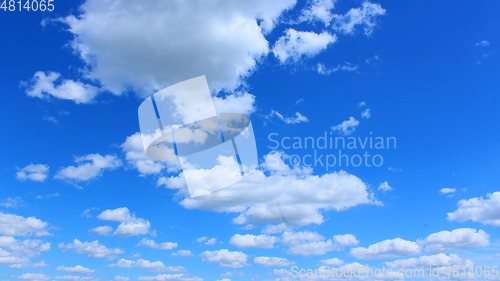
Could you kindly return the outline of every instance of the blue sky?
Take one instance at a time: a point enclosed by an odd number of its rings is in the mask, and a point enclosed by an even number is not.
[[[341,0],[217,1],[202,3],[195,1],[55,1],[55,11],[0,11],[0,78],[2,130],[0,213],[0,278],[6,280],[294,280],[290,267],[318,269],[322,266],[345,268],[368,265],[372,268],[413,269],[441,266],[442,278],[447,266],[493,266],[498,264],[500,215],[499,170],[499,63],[500,21],[496,15],[500,4],[494,1],[444,3],[437,1],[351,1]],[[142,147],[137,110],[145,98],[166,87],[205,74],[218,111],[244,113],[252,119],[260,165],[253,175],[206,197],[190,198],[177,166],[147,158]],[[397,145],[388,149],[342,149],[348,156],[379,153],[384,163],[378,167],[334,167],[290,165],[290,156],[314,155],[314,149],[275,149],[268,136],[280,141],[285,137],[320,138],[325,134],[334,138],[395,137]],[[337,149],[316,149],[317,155],[339,155]],[[269,159],[281,159],[286,166],[274,167]]]

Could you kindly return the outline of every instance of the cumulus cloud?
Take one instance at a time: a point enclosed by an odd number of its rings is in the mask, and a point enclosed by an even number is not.
[[[114,236],[121,236],[123,237],[134,236],[149,234],[150,222],[144,219],[135,217],[135,214],[130,214],[129,210],[125,207],[121,207],[113,210],[109,209],[104,211],[96,217],[101,220],[121,222],[117,229],[113,233]]]
[[[70,100],[78,104],[83,103],[90,103],[98,93],[99,89],[91,85],[76,81],[59,79],[61,75],[59,73],[51,72],[46,73],[42,71],[37,71],[29,83],[24,82],[23,84],[27,86],[26,93],[29,96],[43,99],[47,99],[50,97],[61,99]],[[63,80],[59,82],[55,85],[56,80]]]
[[[265,157],[265,162],[261,165],[270,171],[270,175],[266,175],[263,170],[257,170],[243,180],[219,191],[195,198],[185,198],[180,204],[186,208],[206,210],[220,212],[239,213],[239,216],[233,219],[233,223],[241,225],[259,225],[267,223],[284,223],[294,226],[302,226],[310,224],[321,224],[324,220],[321,210],[344,210],[362,204],[381,204],[367,190],[367,186],[358,178],[343,171],[314,176],[311,169],[297,167],[293,169],[283,163],[282,154],[275,153],[273,157]],[[278,171],[275,167],[280,167]]]
[[[80,265],[77,265],[73,267],[58,266],[56,269],[58,271],[62,271],[76,273],[93,273],[98,271],[99,270],[94,270],[87,268],[84,267]]]
[[[160,274],[156,276],[141,276],[137,278],[140,281],[165,281],[169,280],[186,281],[203,281],[203,279],[196,276],[193,276],[187,273],[181,273],[177,274]]]
[[[385,10],[379,4],[375,4],[365,1],[360,8],[353,8],[348,12],[344,15],[333,15],[331,23],[334,30],[344,33],[349,34],[353,34],[355,26],[359,25],[364,27],[364,33],[369,36],[373,31],[377,23],[378,16],[385,15]]]
[[[211,246],[209,245],[213,245],[215,244],[217,239],[216,238],[212,238],[208,240],[208,241],[203,244],[208,245]]]
[[[390,239],[370,245],[368,248],[363,247],[359,247],[351,249],[349,255],[353,256],[359,259],[365,259],[369,260],[380,259],[385,259],[408,256],[420,253],[421,249],[419,245],[415,242],[407,241],[400,238],[395,239],[391,240]]]
[[[455,254],[447,255],[441,253],[436,255],[426,256],[421,256],[417,258],[401,259],[390,262],[384,262],[384,265],[391,268],[401,268],[405,269],[406,268],[435,267],[448,266],[461,265],[466,264],[464,260]]]
[[[237,251],[229,251],[226,249],[215,251],[206,251],[200,254],[202,261],[209,262],[218,262],[221,267],[237,268],[241,267],[245,265],[248,257],[247,255],[241,252]]]
[[[115,276],[114,280],[117,281],[129,281],[130,279],[130,277],[116,276]]]
[[[150,271],[165,272],[179,272],[186,271],[185,267],[179,266],[172,267],[170,266],[168,267],[164,265],[162,261],[150,262],[149,260],[139,259],[135,261],[131,260],[123,259],[122,257],[117,263],[108,265],[109,267],[128,268],[142,268]]]
[[[117,258],[116,254],[117,255],[122,254],[125,252],[118,248],[110,249],[101,244],[98,240],[91,242],[81,242],[77,239],[74,239],[73,243],[63,244],[65,243],[61,243],[57,246],[65,251],[70,250],[78,254],[85,254],[90,257],[98,258],[103,259],[107,259],[111,260]]]
[[[322,255],[328,252],[335,250],[340,251],[344,249],[349,246],[355,246],[359,244],[359,242],[354,235],[350,234],[342,235],[336,235],[331,239],[324,241],[317,241],[319,237],[315,237],[313,233],[310,234],[306,232],[298,235],[299,236],[306,234],[311,235],[311,238],[306,237],[299,237],[299,239],[288,242],[289,246],[287,253],[294,255],[301,255],[305,256],[316,255]]]
[[[296,263],[283,258],[273,257],[264,257],[260,256],[262,257],[255,257],[253,261],[255,263],[253,264],[262,265],[268,267],[284,267],[289,266]]]
[[[54,178],[59,179],[65,179],[77,181],[77,182],[90,180],[95,178],[101,176],[104,170],[113,170],[121,166],[122,166],[122,162],[116,156],[108,155],[102,156],[99,154],[90,154],[85,156],[75,158],[75,162],[79,164],[77,167],[73,166],[69,166],[58,171]]]
[[[175,248],[177,248],[178,244],[176,243],[169,242],[165,242],[158,244],[153,240],[152,240],[144,238],[136,245],[139,246],[146,246],[154,249],[167,250],[171,250]]]
[[[456,188],[442,188],[440,191],[441,194],[449,194],[454,193],[456,192]]]
[[[43,274],[37,273],[25,273],[19,276],[16,276],[17,279],[25,280],[40,281],[48,280],[51,279],[47,276]]]
[[[462,222],[464,221],[471,220],[475,222],[480,222],[486,225],[500,226],[500,192],[497,191],[492,194],[488,194],[486,200],[482,197],[476,197],[466,200],[460,200],[458,203],[458,208],[456,211],[448,213],[447,220],[454,220]]]
[[[88,231],[93,232],[94,232],[100,235],[107,236],[113,231],[113,228],[110,226],[101,226],[99,227],[93,228],[90,230]]]
[[[394,189],[388,184],[387,180],[386,182],[381,183],[378,188],[378,190],[384,192],[391,191]]]
[[[6,214],[0,211],[0,235],[9,236],[29,236],[34,235],[37,237],[52,235],[48,231],[49,224],[38,219],[34,217],[23,218],[25,217],[10,214]]]
[[[273,236],[265,235],[253,235],[249,234],[245,235],[236,234],[230,238],[230,244],[235,246],[239,248],[248,248],[253,247],[269,249],[273,248],[275,243],[279,241],[279,238]]]
[[[335,126],[331,127],[331,128],[333,131],[337,131],[341,134],[345,136],[350,135],[354,132],[356,127],[359,125],[359,121],[357,121],[354,117],[350,117],[349,120],[344,121],[341,123]]]
[[[272,110],[271,113],[266,116],[267,119],[271,119],[270,118],[275,116],[284,122],[288,124],[297,124],[303,122],[309,122],[308,118],[304,116],[298,112],[296,112],[295,117],[285,117],[281,114],[278,112],[274,110]]]
[[[0,265],[7,266],[11,268],[19,268],[34,267],[38,265],[31,263],[30,258],[38,258],[42,253],[50,250],[50,243],[45,243],[40,240],[19,240],[9,236],[0,236]]]
[[[19,170],[16,175],[16,179],[21,180],[19,181],[24,181],[28,179],[34,181],[43,182],[48,176],[49,166],[44,164],[31,164]]]
[[[172,256],[176,256],[185,257],[193,256],[192,252],[189,250],[178,250],[177,252],[173,253],[172,252]]]
[[[279,38],[273,48],[274,55],[279,59],[282,64],[289,62],[296,62],[303,57],[312,57],[318,54],[327,48],[329,44],[335,43],[337,39],[336,35],[331,35],[330,33],[326,32],[319,34],[307,31],[297,31],[291,28],[285,31],[285,35]]]
[[[475,247],[488,246],[490,237],[485,231],[481,230],[478,231],[474,229],[466,228],[462,228],[460,229],[456,229],[452,231],[442,231],[429,235],[426,239],[421,242],[422,245],[426,245],[425,250],[433,254],[443,252],[448,250],[457,249],[463,249]]]

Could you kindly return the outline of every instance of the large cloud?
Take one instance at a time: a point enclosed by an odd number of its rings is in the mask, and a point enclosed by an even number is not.
[[[456,220],[462,222],[467,220],[471,220],[475,222],[480,222],[487,225],[500,226],[500,192],[495,192],[492,194],[488,194],[486,200],[482,197],[476,197],[466,200],[460,200],[458,203],[458,208],[456,211],[448,213],[448,220]]]
[[[25,217],[10,214],[6,214],[0,211],[0,235],[11,236],[27,236],[34,235],[38,237],[51,235],[48,231],[49,224],[38,219],[34,217],[23,218]]]

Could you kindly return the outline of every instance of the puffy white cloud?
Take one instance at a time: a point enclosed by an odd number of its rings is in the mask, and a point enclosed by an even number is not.
[[[391,191],[394,189],[388,184],[387,180],[386,182],[381,183],[378,188],[378,190],[384,192]]]
[[[34,181],[42,182],[47,178],[49,169],[49,166],[44,164],[31,164],[19,170],[16,175],[16,179],[21,180],[19,181],[24,181],[28,179]]]
[[[17,208],[21,206],[22,206],[23,202],[24,201],[20,198],[22,197],[12,198],[9,197],[6,199],[1,203],[0,202],[0,206],[3,206],[7,208]]]
[[[113,228],[109,226],[101,226],[99,227],[93,228],[90,230],[88,231],[93,232],[94,232],[100,235],[107,236],[113,231]]]
[[[37,281],[42,281],[51,279],[47,276],[43,274],[33,273],[25,273],[19,276],[16,276],[17,279],[28,280]]]
[[[172,256],[177,256],[184,257],[193,256],[192,252],[189,250],[178,250],[177,252],[173,253],[172,252]]]
[[[442,188],[440,191],[441,194],[449,194],[454,193],[456,192],[456,188]]]
[[[130,279],[130,277],[115,276],[114,280],[117,281],[129,281]]]
[[[482,197],[476,197],[466,200],[460,200],[458,203],[458,208],[456,211],[448,213],[447,220],[456,220],[462,222],[467,220],[471,220],[475,222],[480,222],[486,225],[500,226],[500,192],[497,191],[492,194],[488,194],[486,200]]]
[[[131,1],[110,1],[103,3],[98,0],[89,0],[80,7],[82,14],[78,16],[68,16],[63,21],[69,25],[69,30],[74,36],[72,46],[85,62],[92,67],[86,76],[92,79],[97,79],[109,90],[115,94],[120,94],[127,86],[150,93],[152,88],[160,88],[205,74],[214,89],[226,88],[231,90],[241,83],[241,77],[245,77],[255,68],[257,59],[268,53],[268,43],[262,32],[272,30],[281,12],[295,4],[294,0],[267,1],[261,0],[224,2],[222,1],[199,2],[195,1],[150,1],[138,3]],[[102,30],[109,31],[103,35]]]
[[[262,257],[255,257],[253,263],[254,261],[254,264],[262,265],[268,267],[268,266],[275,267],[284,267],[289,266],[296,263],[283,258],[273,257],[264,257],[260,256]]]
[[[238,217],[232,220],[234,224],[248,224],[258,225],[268,223],[285,223],[295,226],[302,226],[310,224],[321,224],[324,220],[321,210],[344,210],[362,204],[381,204],[367,190],[367,186],[358,178],[343,171],[314,176],[311,169],[297,167],[292,170],[289,166],[285,165],[279,153],[278,157],[265,157],[265,162],[260,166],[270,170],[270,175],[266,175],[263,170],[256,170],[244,179],[230,186],[213,193],[194,198],[185,198],[180,204],[186,208],[206,210],[221,212],[239,213]],[[275,166],[280,167],[279,171],[273,170]]]
[[[462,265],[465,263],[463,259],[456,255],[455,254],[447,255],[441,253],[436,255],[426,256],[421,256],[417,258],[413,258],[396,260],[391,262],[385,262],[384,265],[391,268],[409,268],[432,267],[449,266],[458,265]]]
[[[59,179],[67,179],[77,181],[87,181],[102,175],[103,170],[113,170],[121,166],[122,166],[122,162],[116,156],[108,155],[102,156],[99,154],[90,154],[88,155],[75,158],[75,162],[79,164],[77,167],[73,166],[69,166],[58,171],[54,178]]]
[[[353,8],[348,12],[344,15],[333,15],[331,23],[334,30],[344,33],[349,34],[353,34],[356,25],[360,25],[364,26],[364,31],[366,35],[370,35],[375,27],[377,23],[377,17],[385,14],[386,11],[379,4],[375,4],[368,2],[364,2],[360,8]]]
[[[93,273],[98,271],[99,270],[94,270],[87,268],[84,267],[80,265],[77,265],[73,267],[58,266],[56,269],[57,271],[61,271],[77,273]]]
[[[170,266],[168,267],[164,265],[162,261],[150,262],[149,260],[139,259],[135,261],[131,260],[123,259],[122,257],[117,263],[108,265],[109,267],[128,268],[142,268],[150,271],[165,272],[179,272],[186,271],[185,267],[179,266],[172,267]]]
[[[23,84],[27,86],[26,93],[28,96],[47,99],[51,96],[60,99],[71,100],[78,104],[83,103],[90,103],[98,93],[99,89],[91,85],[82,83],[78,81],[66,80],[61,81],[55,85],[56,80],[60,80],[60,73],[51,72],[45,73],[42,71],[37,71],[29,84],[24,82]]]
[[[229,251],[226,249],[215,251],[206,251],[200,254],[202,261],[209,262],[218,262],[221,267],[239,268],[245,265],[248,257],[247,255],[241,252],[237,251]]]
[[[122,236],[122,237],[143,235],[149,233],[150,222],[144,219],[135,217],[135,214],[130,214],[129,210],[125,207],[121,207],[113,210],[109,209],[104,211],[96,217],[99,219],[111,221],[122,222],[113,233],[114,236]]]
[[[50,250],[50,243],[44,243],[40,240],[19,240],[9,236],[0,236],[0,265],[7,266],[11,268],[22,268],[39,266],[43,266],[45,264],[33,264],[29,258],[38,258],[42,252],[46,252]]]
[[[34,217],[23,218],[25,217],[10,214],[6,214],[0,211],[0,235],[9,236],[27,236],[34,235],[38,237],[46,236],[51,235],[48,231],[49,224],[40,220]]]
[[[230,244],[235,246],[239,248],[248,248],[253,247],[269,249],[273,248],[275,243],[279,241],[279,238],[277,237],[266,235],[254,235],[248,234],[244,235],[236,234],[230,238]]]
[[[400,238],[395,239],[391,240],[390,239],[370,245],[368,248],[362,247],[352,248],[349,254],[350,255],[360,259],[374,260],[375,259],[385,259],[408,256],[420,253],[421,249],[419,245],[415,242],[407,241]]]
[[[216,238],[212,238],[208,240],[208,241],[203,244],[208,245],[211,246],[209,245],[213,245],[215,244],[217,239]]]
[[[367,119],[371,118],[371,109],[367,109],[363,111],[361,115],[363,118],[367,118]]]
[[[303,122],[309,122],[308,118],[304,116],[298,112],[295,113],[296,117],[285,117],[281,114],[278,112],[274,110],[272,110],[271,113],[266,116],[267,119],[271,119],[270,118],[275,116],[277,117],[284,122],[288,124],[297,124]]]
[[[475,247],[488,246],[489,244],[489,235],[485,231],[481,230],[478,231],[474,229],[466,228],[462,228],[460,229],[456,229],[452,231],[442,231],[429,235],[426,239],[422,241],[422,245],[426,245],[425,250],[431,253],[438,253],[453,249],[463,249]]]
[[[345,262],[337,258],[330,258],[332,259],[320,260],[321,265],[322,264],[328,266],[337,266],[345,264],[343,263]]]
[[[297,243],[297,240],[293,242],[288,249],[288,254],[308,256],[313,255],[322,255],[330,251],[336,250],[339,251],[343,249],[348,246],[354,246],[359,244],[359,242],[354,235],[350,234],[344,235],[337,235],[332,238],[325,241],[311,241],[303,243]]]
[[[136,245],[139,246],[145,246],[156,249],[165,250],[171,250],[175,248],[177,248],[178,244],[177,243],[169,242],[165,242],[158,244],[153,240],[149,240],[149,239],[144,238]]]
[[[336,35],[331,35],[330,33],[326,32],[319,34],[313,32],[303,31],[297,31],[291,28],[289,28],[284,36],[280,37],[273,48],[273,53],[281,62],[283,64],[287,62],[296,62],[304,56],[307,57],[312,57],[318,54],[327,48],[329,44],[335,43],[337,39]]]
[[[101,244],[98,240],[91,242],[81,242],[77,239],[74,239],[73,243],[63,244],[65,243],[61,243],[57,246],[65,251],[70,250],[76,253],[81,254],[85,254],[91,257],[104,259],[108,259],[112,260],[118,257],[116,255],[125,253],[124,251],[118,248],[110,249]]]
[[[334,131],[339,131],[342,135],[346,136],[352,134],[355,130],[355,128],[359,125],[359,121],[357,121],[354,117],[350,117],[349,120],[344,121],[341,123],[330,128]]]
[[[190,274],[186,273],[181,273],[179,274],[160,274],[156,276],[143,276],[136,278],[140,281],[164,281],[169,280],[188,281],[203,281],[203,279],[196,276],[191,276]]]

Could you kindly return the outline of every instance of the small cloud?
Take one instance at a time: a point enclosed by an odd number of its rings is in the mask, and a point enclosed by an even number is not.
[[[31,164],[21,169],[17,168],[19,170],[16,175],[16,179],[21,180],[19,181],[24,181],[28,179],[33,181],[42,182],[46,179],[48,175],[49,167],[48,165],[40,164]]]
[[[390,167],[387,169],[392,172],[401,172],[402,170],[403,169]]]
[[[208,240],[208,237],[201,237],[195,240],[199,243],[205,242],[204,241]]]
[[[448,194],[455,193],[457,191],[456,188],[442,188],[440,191],[441,194]]]
[[[476,42],[476,46],[481,47],[486,47],[490,45],[490,42],[485,40],[477,43]]]
[[[208,240],[208,241],[203,244],[208,245],[210,246],[215,244],[216,242],[216,238],[212,238]]]
[[[366,106],[366,104],[363,100],[362,102],[358,103],[358,107],[362,107]]]
[[[298,104],[304,101],[304,99],[302,98],[298,100],[297,99],[296,104]]]
[[[51,116],[45,115],[43,118],[44,121],[46,121],[54,123],[56,125],[60,124],[59,123],[59,122],[55,117]]]
[[[192,252],[189,250],[179,250],[175,253],[170,254],[173,256],[177,256],[184,257],[193,256]]]
[[[346,136],[352,134],[355,130],[356,126],[360,125],[359,124],[359,120],[358,122],[354,117],[350,117],[349,120],[344,121],[340,124],[336,126],[331,127],[332,130],[334,131],[338,131],[342,134]]]
[[[327,67],[321,63],[318,63],[317,68],[318,69],[316,69],[319,74],[325,75],[329,75],[338,71],[345,71],[349,72],[357,70],[358,66],[350,64],[351,63],[346,62],[342,65],[337,65],[336,67],[330,68]]]
[[[371,116],[371,109],[366,109],[366,110],[362,112],[361,116],[364,118],[369,119]]]
[[[382,183],[381,183],[378,188],[378,190],[384,192],[391,191],[394,189],[390,186],[389,185],[387,181]]]
[[[288,124],[297,124],[303,122],[309,122],[308,118],[304,116],[298,112],[296,112],[295,117],[285,117],[281,114],[278,112],[274,110],[272,110],[271,113],[265,116],[268,120],[272,117],[277,117],[284,122]]]
[[[19,197],[15,198],[12,198],[8,197],[4,202],[0,203],[0,205],[5,207],[8,208],[17,208],[21,206],[22,206],[23,200]]]

